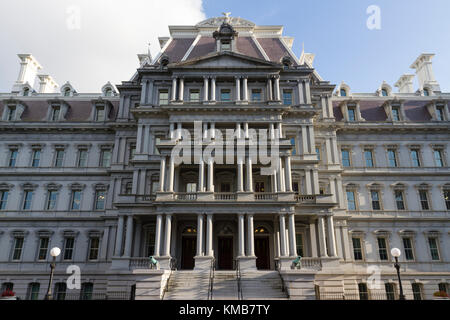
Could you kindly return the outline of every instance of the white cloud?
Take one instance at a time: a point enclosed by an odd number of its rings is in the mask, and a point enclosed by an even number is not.
[[[19,70],[19,60],[16,53],[32,53],[44,68],[43,73],[51,75],[60,86],[69,80],[78,92],[99,92],[101,87],[108,81],[117,84],[124,80],[129,80],[138,66],[137,53],[145,53],[150,41],[153,57],[160,50],[157,36],[169,36],[168,25],[191,25],[205,19],[201,0],[129,0],[125,1],[111,0],[9,0],[0,2],[0,42],[2,46],[0,53],[0,92],[10,92]]]

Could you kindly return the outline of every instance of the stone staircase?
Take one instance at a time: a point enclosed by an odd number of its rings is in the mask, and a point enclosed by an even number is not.
[[[214,276],[213,295],[213,300],[237,300],[237,288],[236,271],[216,271]]]
[[[164,300],[207,300],[208,296],[209,275],[209,271],[195,271],[191,270],[187,271],[182,270],[173,271],[169,280],[168,289],[164,296]]]
[[[280,277],[277,271],[245,271],[241,272],[241,280],[243,299],[246,300],[258,299],[259,300],[287,300],[288,298],[286,293],[282,289],[282,282]]]

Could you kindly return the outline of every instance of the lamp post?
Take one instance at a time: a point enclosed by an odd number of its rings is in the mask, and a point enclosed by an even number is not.
[[[393,248],[391,251],[391,255],[395,258],[395,262],[394,267],[396,268],[399,284],[399,289],[400,293],[399,296],[399,300],[405,300],[405,295],[404,297],[403,291],[400,274],[400,266],[398,262],[398,258],[401,254],[401,253],[400,249],[396,248]]]
[[[49,285],[44,300],[53,300],[53,298],[51,290],[53,278],[53,275],[56,263],[56,257],[60,255],[61,251],[61,249],[57,247],[55,247],[51,249],[50,254],[53,258],[52,257],[52,262],[50,265],[51,270],[50,274]]]

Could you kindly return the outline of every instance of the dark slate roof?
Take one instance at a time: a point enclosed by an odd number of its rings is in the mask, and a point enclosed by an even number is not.
[[[194,41],[196,39],[192,38],[179,38],[177,39],[173,39],[169,45],[166,49],[164,53],[169,57],[169,61],[172,62],[179,62],[184,56]]]
[[[387,116],[383,106],[384,101],[360,101],[360,106],[361,116],[368,121],[385,121],[387,120]]]
[[[201,37],[200,39],[195,46],[188,57],[188,59],[192,59],[207,55],[208,54],[215,51],[216,46],[215,39],[212,37]]]
[[[251,37],[238,37],[237,42],[237,49],[239,53],[256,58],[263,59],[264,61],[264,57],[261,53],[259,49]]]
[[[291,56],[293,60],[295,65],[296,65],[295,61],[288,51],[281,42],[279,38],[257,38],[257,40],[271,61],[280,63],[282,58],[285,56]]]
[[[429,102],[423,101],[413,101],[409,100],[411,101],[405,101],[404,106],[403,104],[406,117],[411,121],[417,122],[428,121],[432,119],[432,118],[430,114],[427,109],[426,104]]]

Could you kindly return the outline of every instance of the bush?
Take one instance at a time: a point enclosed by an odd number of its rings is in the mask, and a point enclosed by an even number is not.
[[[434,292],[433,296],[438,297],[447,297],[448,299],[449,295],[444,291],[436,291],[438,292]]]
[[[2,293],[2,295],[0,296],[5,297],[11,297],[15,296],[15,292],[11,291],[13,290],[7,289]]]

